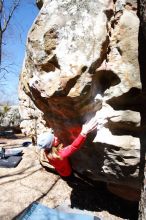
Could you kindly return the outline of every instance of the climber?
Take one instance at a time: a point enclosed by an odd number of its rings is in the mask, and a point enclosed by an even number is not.
[[[60,143],[59,140],[53,133],[49,132],[45,132],[39,135],[37,141],[37,145],[39,149],[43,149],[46,156],[50,165],[52,165],[59,174],[59,175],[63,177],[67,177],[72,175],[72,169],[70,164],[69,157],[70,156],[75,152],[80,149],[84,142],[86,138],[88,133],[94,130],[97,126],[97,118],[95,117],[88,122],[83,125],[80,133],[76,139],[74,140],[72,144],[65,147],[62,146],[64,145]]]

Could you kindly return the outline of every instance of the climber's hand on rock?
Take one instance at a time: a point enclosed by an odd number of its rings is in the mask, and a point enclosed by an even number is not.
[[[81,134],[83,135],[87,135],[87,134],[95,129],[96,129],[98,123],[96,118],[95,117],[93,118],[89,121],[84,124],[83,123]]]

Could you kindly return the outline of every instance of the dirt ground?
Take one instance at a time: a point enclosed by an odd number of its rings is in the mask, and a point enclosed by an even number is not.
[[[17,218],[27,207],[35,201],[39,202],[51,208],[56,208],[70,212],[79,211],[97,216],[103,220],[119,220],[123,219],[136,220],[137,218],[137,214],[138,204],[136,203],[128,202],[117,197],[108,192],[104,184],[100,183],[96,185],[92,186],[77,178],[72,182],[68,182],[64,181],[61,177],[55,174],[48,171],[41,166],[38,160],[37,155],[35,152],[35,147],[30,144],[29,146],[23,148],[23,157],[19,165],[15,168],[0,168],[0,220],[13,220]],[[17,147],[22,146],[23,143],[27,141],[32,141],[28,138],[27,138],[20,134],[18,135],[11,135],[5,136],[0,136],[0,146],[7,148]]]

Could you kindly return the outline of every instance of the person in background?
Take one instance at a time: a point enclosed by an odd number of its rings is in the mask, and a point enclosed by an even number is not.
[[[80,149],[84,142],[85,142],[87,135],[97,127],[97,121],[96,117],[94,117],[88,122],[84,124],[83,125],[80,133],[76,139],[69,145],[65,147],[63,145],[59,140],[53,133],[49,132],[45,132],[39,135],[37,139],[37,146],[39,149],[43,149],[46,157],[47,157],[49,164],[54,167],[58,174],[62,177],[70,177],[73,173],[72,168],[70,163],[69,158],[73,153]]]

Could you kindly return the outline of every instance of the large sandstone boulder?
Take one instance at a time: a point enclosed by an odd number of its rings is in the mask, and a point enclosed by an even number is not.
[[[141,111],[145,109],[145,105],[143,103],[145,99],[141,89],[142,86],[140,76],[140,72],[138,60],[138,47],[139,19],[137,15],[137,1],[114,1],[110,0],[82,1],[74,1],[68,0],[52,1],[44,0],[39,14],[28,35],[26,56],[20,78],[19,92],[20,102],[20,113],[23,120],[21,126],[23,132],[35,138],[40,133],[50,127],[54,129],[55,134],[66,144],[70,144],[78,134],[83,123],[96,114],[100,124],[105,120],[106,122],[99,130],[89,135],[85,146],[71,158],[73,168],[79,172],[93,179],[126,186],[136,189],[140,189],[141,185],[140,173],[141,153],[141,141],[144,128],[141,124]],[[105,59],[111,68],[104,70],[100,69],[101,64]]]

